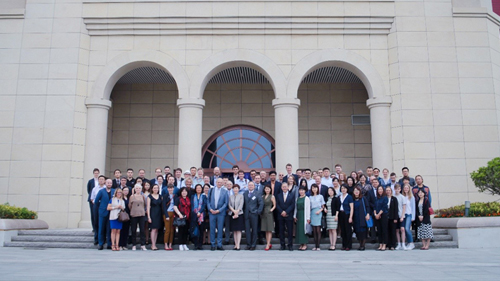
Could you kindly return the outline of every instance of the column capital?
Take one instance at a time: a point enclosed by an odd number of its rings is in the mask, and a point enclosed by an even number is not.
[[[86,107],[89,108],[101,108],[107,110],[108,110],[111,108],[112,104],[110,100],[106,100],[93,98],[86,98],[85,103]]]
[[[366,101],[366,104],[369,109],[376,107],[390,107],[392,103],[392,98],[389,96],[382,96],[384,97],[379,97],[371,98]]]
[[[177,100],[177,106],[180,108],[187,107],[191,107],[203,109],[204,105],[205,107],[205,103],[204,99],[192,98],[181,98]]]
[[[289,107],[298,108],[300,105],[300,100],[296,98],[277,98],[272,100],[272,104],[274,108],[285,107]]]

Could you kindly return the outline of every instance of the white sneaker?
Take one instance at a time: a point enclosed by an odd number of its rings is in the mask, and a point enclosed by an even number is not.
[[[402,249],[406,251],[407,250],[409,250],[408,246],[407,248],[405,244],[403,244]]]
[[[408,247],[406,247],[410,250],[413,250],[415,247],[414,243],[409,243]]]
[[[184,249],[185,251],[189,251],[189,247],[188,249],[187,245],[184,244]]]
[[[133,246],[132,249],[132,251],[136,251],[136,246]]]
[[[147,248],[145,246],[141,246],[141,250],[143,251],[147,251]]]
[[[184,251],[184,249],[183,245],[179,245],[179,251]]]
[[[402,250],[401,243],[399,243],[397,247],[394,249],[398,250]]]

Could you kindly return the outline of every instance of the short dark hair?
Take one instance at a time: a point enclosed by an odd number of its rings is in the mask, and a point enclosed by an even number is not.
[[[234,165],[233,164],[232,169],[237,168],[239,169],[239,166],[238,165]]]
[[[197,169],[197,168],[193,166],[189,168],[191,169],[189,170],[193,169]]]
[[[269,175],[274,175],[272,174],[277,175],[277,172],[275,171],[271,171],[270,170]]]
[[[373,167],[371,166],[367,166],[366,170],[367,169],[373,169]]]
[[[238,188],[239,191],[241,189],[239,185],[238,184],[234,184],[232,187],[234,190],[235,187]]]
[[[298,168],[297,170],[296,168],[296,173],[299,171],[303,172],[301,171],[304,171],[300,168]]]
[[[243,170],[239,170],[238,173],[238,174],[243,173],[244,175],[244,171]]]
[[[407,171],[409,171],[409,168],[407,167],[403,167],[402,170],[403,172],[406,168]]]
[[[292,167],[292,164],[291,163],[287,163],[286,166],[287,167]]]
[[[100,171],[98,168],[94,168],[93,171],[93,173],[97,171],[97,172],[101,172]]]
[[[98,179],[102,178],[101,177],[105,179],[106,181],[107,179],[107,177],[103,175],[99,175]]]
[[[312,171],[308,168],[307,168],[302,171],[306,172],[310,172]]]
[[[169,167],[168,165],[163,168],[165,169],[167,168],[170,169],[170,165]]]
[[[161,177],[163,180],[163,175],[159,175],[155,178],[157,179]]]
[[[327,167],[324,167],[323,170],[324,171],[328,170],[329,171],[331,170]]]
[[[374,168],[373,171],[377,170],[378,171],[380,172],[380,169],[378,168]]]
[[[406,180],[410,181],[410,178],[408,176],[404,176],[406,177],[403,177],[403,181]]]
[[[174,185],[172,184],[168,184],[167,186],[167,190],[169,188],[174,188]]]
[[[300,186],[299,189],[300,190],[298,191],[303,190],[307,192],[308,188],[307,190],[307,187]]]
[[[125,179],[126,181],[127,179],[127,177],[123,176],[121,176],[120,179],[121,180]]]
[[[121,170],[119,169],[115,169],[114,172],[115,174],[117,171],[121,173]]]
[[[341,167],[342,169],[342,165],[340,164],[336,164],[335,167]]]
[[[139,172],[144,171],[145,173],[145,169],[139,169]]]
[[[393,172],[389,175],[391,176],[395,176],[397,175]]]
[[[182,169],[180,168],[176,168],[175,171],[180,171],[182,174]]]
[[[128,168],[127,171],[133,171],[131,172],[135,171],[131,168]]]

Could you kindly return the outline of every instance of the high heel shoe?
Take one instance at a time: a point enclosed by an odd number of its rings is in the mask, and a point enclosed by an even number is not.
[[[272,249],[272,244],[270,244],[269,247],[269,249]]]

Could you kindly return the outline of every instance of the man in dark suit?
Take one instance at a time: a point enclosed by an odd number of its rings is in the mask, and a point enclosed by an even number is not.
[[[102,250],[105,238],[107,242],[107,248],[111,250],[111,232],[109,220],[109,212],[107,209],[109,202],[113,196],[115,189],[112,188],[113,180],[107,178],[106,183],[106,188],[101,189],[98,193],[94,201],[94,207],[98,212],[99,218],[98,237],[98,241],[99,245],[98,250]]]
[[[279,195],[275,196],[276,200],[276,209],[278,213],[278,220],[280,235],[279,234],[281,246],[280,250],[285,250],[285,227],[288,235],[288,250],[293,252],[293,215],[295,207],[295,196],[288,191],[288,185],[285,181],[281,186],[282,191]]]
[[[293,176],[295,180],[296,185],[300,184],[299,183],[299,176],[297,174],[293,174],[292,171],[292,166],[289,162],[286,166],[287,176],[286,174],[283,178],[283,182],[287,182],[289,176]]]
[[[323,196],[326,203],[328,200],[328,186],[324,185],[321,184],[321,176],[317,175],[316,175],[314,179],[316,184],[319,188],[319,194]]]
[[[229,182],[230,181],[234,184],[236,183],[234,182],[238,179],[239,167],[240,166],[234,165],[232,167],[233,174],[228,177]]]
[[[380,183],[376,178],[372,178],[371,182],[372,186],[372,189],[367,191],[364,195],[368,200],[370,207],[371,210],[375,210],[375,206],[377,197],[377,188],[379,187]],[[370,228],[370,232],[371,242],[374,243],[376,242],[377,238],[376,232],[375,225],[374,226]]]
[[[98,168],[94,168],[93,173],[94,177],[88,181],[87,186],[88,198],[87,202],[88,200],[89,205],[91,222],[92,226],[92,229],[95,234],[96,230],[94,227],[95,223],[94,221],[93,208],[93,203],[91,200],[91,194],[94,187],[98,185],[98,179],[100,172]]]
[[[215,167],[213,171],[213,173],[214,175],[210,177],[210,184],[213,186],[215,186],[217,181],[217,179],[221,178],[222,180],[222,175],[220,171],[220,169],[219,167]]]
[[[121,170],[117,169],[114,172],[114,177],[115,177],[112,182],[112,188],[115,189],[119,187],[120,187],[121,183]]]
[[[246,228],[247,250],[256,250],[259,216],[262,212],[264,206],[262,196],[260,192],[255,189],[255,182],[249,182],[248,187],[248,191],[244,195],[245,207],[245,224]]]
[[[137,179],[141,179],[144,185],[147,181],[148,182],[150,181],[146,178],[145,177],[145,170],[143,169],[139,169],[138,173],[138,177],[136,179],[137,182]]]

